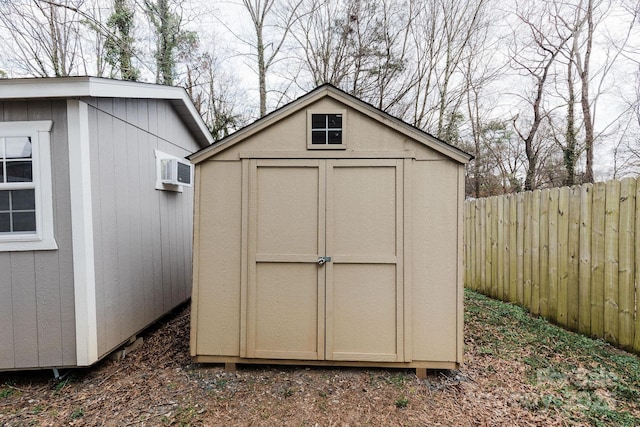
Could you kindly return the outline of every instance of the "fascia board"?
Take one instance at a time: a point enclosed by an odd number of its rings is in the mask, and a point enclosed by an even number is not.
[[[197,164],[233,146],[237,143],[254,135],[264,129],[313,103],[324,96],[327,92],[327,88],[322,88],[316,92],[312,92],[292,102],[249,125],[237,131],[220,142],[195,153],[188,157],[192,163]]]
[[[167,86],[146,83],[104,79],[91,77],[65,77],[61,78],[46,78],[14,79],[0,80],[0,99],[68,98],[81,98],[85,97],[104,98],[163,99],[172,102],[180,114],[190,117],[197,131],[201,134],[203,138],[196,138],[201,147],[205,147],[213,143],[213,138],[209,130],[184,89],[179,87]]]

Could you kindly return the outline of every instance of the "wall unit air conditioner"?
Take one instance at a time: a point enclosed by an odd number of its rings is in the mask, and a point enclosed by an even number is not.
[[[192,187],[192,164],[188,162],[175,158],[166,158],[161,160],[161,182],[164,184],[186,186]]]

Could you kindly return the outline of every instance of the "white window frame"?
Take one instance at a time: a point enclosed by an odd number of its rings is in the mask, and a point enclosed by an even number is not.
[[[53,250],[58,249],[54,233],[51,162],[50,133],[53,123],[50,119],[41,121],[24,121],[0,122],[0,137],[30,137],[32,144],[32,155],[33,185],[35,189],[36,233],[0,233],[0,252],[44,250]],[[20,189],[25,184],[19,183],[0,183],[0,190]]]
[[[346,143],[346,137],[347,119],[346,110],[307,110],[307,148],[313,150],[345,150],[347,146]],[[341,144],[312,144],[312,117],[314,114],[325,115],[342,115],[342,129],[341,127],[342,137]]]

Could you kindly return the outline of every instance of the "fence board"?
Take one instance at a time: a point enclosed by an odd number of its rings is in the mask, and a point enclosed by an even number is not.
[[[557,322],[562,326],[567,327],[569,323],[568,310],[568,289],[569,267],[569,243],[570,187],[564,187],[559,189],[558,200],[557,255],[557,305],[556,309],[557,315]]]
[[[525,210],[524,201],[524,193],[517,193],[515,199],[516,221],[516,278],[515,276],[516,284],[516,302],[521,305],[524,303],[524,276],[523,272],[524,268],[524,208]]]
[[[539,221],[540,247],[539,263],[540,267],[539,278],[540,283],[539,300],[539,305],[540,315],[545,318],[549,318],[549,230],[549,197],[550,189],[543,189],[540,194],[540,217]]]
[[[467,202],[464,212],[465,225],[464,230],[465,285],[491,296],[522,305],[533,314],[548,318],[569,329],[604,339],[614,344],[640,353],[640,314],[637,309],[640,295],[640,261],[640,245],[640,183],[634,177],[623,180],[577,186],[571,188],[547,189],[497,197],[485,198]]]
[[[592,219],[591,257],[592,261],[591,268],[591,334],[600,337],[604,337],[604,252],[605,210],[605,196],[606,192],[604,183],[595,183],[593,186]]]
[[[532,263],[531,256],[533,243],[532,242],[532,217],[533,213],[532,196],[532,192],[526,192],[524,195],[524,234],[523,238],[524,242],[523,255],[523,305],[531,310],[532,304]]]
[[[634,225],[635,197],[636,181],[630,177],[621,181],[619,204],[619,214],[618,281],[618,293],[619,315],[618,321],[619,345],[623,348],[629,349],[633,347],[634,335],[634,311],[635,307],[634,278],[634,262],[635,250],[634,246],[635,240],[634,236],[635,232]]]
[[[497,251],[497,290],[496,295],[499,300],[504,300],[505,296],[505,254],[508,250],[505,237],[505,206],[507,205],[504,197],[495,197],[497,209],[497,245],[496,249]]]
[[[478,200],[474,203],[476,215],[475,222],[475,248],[476,258],[474,259],[475,275],[476,280],[474,289],[479,290],[484,283],[484,270],[485,272],[484,263],[484,229],[483,225],[485,219],[484,215],[486,212],[480,207],[484,205],[485,201],[484,199]]]
[[[559,201],[559,188],[551,188],[549,192],[548,223],[548,241],[547,245],[548,261],[548,284],[547,317],[556,323],[558,320],[558,252],[558,241]]]
[[[634,271],[635,295],[636,304],[635,311],[634,338],[633,349],[635,352],[640,353],[640,250],[636,250],[635,253],[635,273]],[[635,249],[640,247],[640,185],[636,184],[636,196],[635,219],[635,228],[636,232],[634,238],[635,243],[634,245]]]
[[[481,262],[484,266],[481,273],[481,278],[482,282],[481,289],[485,294],[489,294],[490,289],[488,288],[491,278],[491,251],[490,234],[491,226],[489,222],[491,216],[490,207],[490,199],[481,199],[481,235],[482,239]]]
[[[472,224],[470,212],[472,207],[470,203],[465,203],[463,210],[464,221],[463,244],[463,259],[464,277],[465,282],[471,278],[471,271],[472,261],[471,246],[470,241],[473,237],[473,233],[471,233],[471,224]]]
[[[491,266],[491,297],[497,297],[498,293],[498,272],[499,268],[498,259],[498,230],[497,232],[498,224],[498,197],[491,197],[491,208],[493,215],[490,221],[491,223],[491,257],[492,261]]]
[[[536,315],[540,313],[540,273],[541,269],[540,262],[540,227],[541,213],[540,215],[542,191],[536,191],[532,193],[532,214],[531,218],[532,222],[531,233],[532,237],[531,252],[531,287],[532,291],[531,302],[531,307],[530,312]]]
[[[592,331],[591,299],[592,245],[592,226],[593,184],[587,184],[580,187],[580,249],[579,272],[579,332],[589,335],[596,333]]]
[[[518,259],[517,252],[517,220],[516,195],[512,194],[507,199],[509,202],[509,222],[508,227],[509,231],[508,236],[509,236],[508,269],[509,274],[508,278],[509,288],[509,301],[514,303],[517,302],[517,263]]]
[[[618,287],[619,267],[618,257],[619,227],[620,182],[613,180],[606,183],[605,212],[605,252],[604,275],[604,337],[607,341],[617,344],[619,341],[619,327],[618,323],[619,317]]]
[[[579,186],[575,186],[570,189],[569,202],[568,235],[568,261],[567,294],[568,304],[567,308],[568,322],[568,328],[575,331],[579,331],[579,308],[581,303],[579,286],[580,282],[579,275],[580,241],[580,225],[581,195]]]

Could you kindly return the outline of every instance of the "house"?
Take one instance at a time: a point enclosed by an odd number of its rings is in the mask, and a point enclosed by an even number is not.
[[[180,88],[88,77],[0,79],[0,370],[79,367],[91,365],[114,350],[151,323],[190,297],[191,280],[193,189],[191,185],[191,166],[183,157],[213,142],[210,133],[184,90]]]
[[[463,303],[462,236],[464,188],[464,166],[472,156],[329,85],[324,85],[188,158],[195,164],[195,203],[191,353],[196,362],[226,363],[231,370],[236,363],[268,363],[415,368],[420,376],[429,368],[458,368],[463,354]]]

